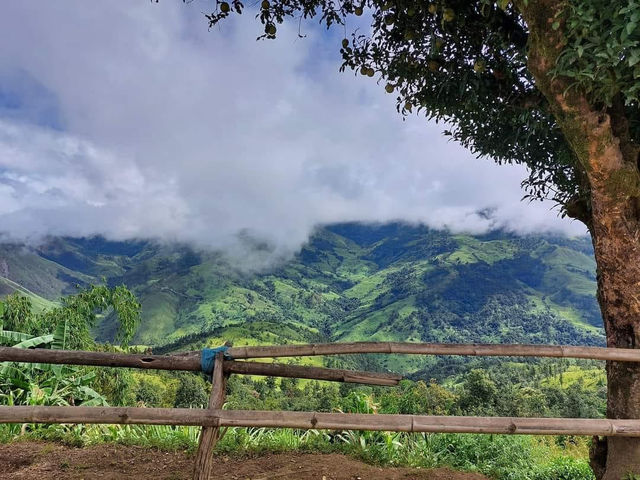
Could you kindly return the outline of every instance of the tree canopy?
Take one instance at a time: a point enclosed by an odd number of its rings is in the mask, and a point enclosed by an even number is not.
[[[260,38],[275,39],[278,25],[288,19],[317,18],[325,26],[341,25],[347,33],[351,16],[371,18],[370,28],[363,32],[353,28],[341,42],[342,70],[350,69],[368,77],[376,77],[388,92],[396,94],[398,110],[405,115],[416,112],[447,124],[447,134],[477,155],[490,157],[499,163],[526,164],[531,174],[522,182],[529,199],[550,199],[560,206],[562,214],[584,221],[591,233],[598,270],[598,297],[604,322],[608,347],[640,348],[640,137],[640,0],[458,0],[262,0],[257,16],[265,28]],[[597,479],[616,480],[630,473],[640,474],[640,439],[609,439],[594,444],[592,463]],[[640,404],[633,392],[640,391],[640,364],[607,363],[608,414],[609,418],[640,418]],[[216,1],[216,10],[207,16],[210,26],[245,9],[240,0]]]
[[[289,19],[316,18],[328,28],[334,25],[348,26],[350,16],[371,15],[371,28],[367,34],[355,29],[341,42],[342,67],[379,80],[388,93],[396,94],[398,111],[405,115],[416,112],[447,124],[446,133],[479,156],[492,157],[496,162],[526,164],[531,174],[522,182],[529,199],[551,199],[563,208],[561,212],[589,223],[589,187],[584,170],[560,129],[546,98],[539,92],[527,64],[529,32],[520,9],[509,0],[439,0],[433,1],[389,0],[337,1],[327,0],[263,0],[257,16],[265,28],[260,38],[273,39],[277,37],[277,25]],[[610,3],[603,0],[537,2],[540,9],[556,8],[550,30],[562,29],[562,49],[552,74],[571,79],[568,88],[578,88],[587,93],[596,107],[624,110],[633,140],[640,136],[639,114],[640,76],[640,4],[634,0]],[[233,14],[242,13],[245,7],[240,0],[218,1],[215,11],[206,16],[211,27]]]

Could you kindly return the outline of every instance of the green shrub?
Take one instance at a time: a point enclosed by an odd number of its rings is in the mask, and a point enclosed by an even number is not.
[[[168,378],[167,375],[143,373],[136,372],[132,374],[134,382],[132,386],[136,402],[148,407],[174,407],[176,391],[178,382],[174,379]]]
[[[187,373],[179,376],[179,385],[177,389],[174,404],[175,407],[182,408],[203,408],[207,406],[209,401],[209,392],[206,384],[202,378],[191,373]]]
[[[567,457],[560,457],[555,459],[550,463],[542,467],[534,475],[532,480],[594,480],[595,478],[588,464],[585,460],[578,460]]]

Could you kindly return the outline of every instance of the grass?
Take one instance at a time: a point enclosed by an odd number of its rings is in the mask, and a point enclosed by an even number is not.
[[[594,280],[591,276],[595,270],[595,261],[594,259],[574,250],[564,247],[557,247],[554,251],[544,257],[544,263],[550,267],[550,271],[545,277],[545,282],[550,290],[558,288],[566,287],[578,294],[585,295],[591,295],[595,294],[595,284]]]
[[[560,374],[542,380],[541,385],[544,386],[562,386],[566,388],[581,381],[585,388],[589,388],[594,389],[603,385],[606,385],[606,374],[603,368],[596,368],[586,369],[572,365],[565,371]]]
[[[344,296],[351,298],[358,298],[364,302],[372,302],[378,294],[377,290],[384,281],[391,269],[388,269],[368,275],[351,288],[344,292]],[[394,269],[394,271],[399,269]]]
[[[138,335],[139,341],[143,343],[156,343],[161,340],[174,333],[176,329],[174,322],[178,312],[178,298],[169,292],[154,292],[143,297],[142,306],[142,324]]]
[[[574,325],[594,333],[602,333],[602,328],[597,327],[585,321],[583,313],[574,307],[570,306],[563,306],[553,302],[548,296],[533,295],[529,295],[528,298],[532,303],[533,306],[532,311],[536,313],[542,313],[550,311],[555,313],[569,322]]]
[[[594,480],[587,462],[588,439],[581,437],[541,437],[496,435],[418,434],[379,432],[328,432],[313,430],[303,431],[287,429],[231,428],[217,446],[217,451],[230,454],[286,452],[340,453],[358,458],[368,463],[381,466],[401,466],[425,468],[449,467],[458,470],[481,473],[497,480]],[[10,434],[5,426],[0,426],[0,442],[18,439],[47,439],[75,446],[105,443],[114,443],[193,452],[197,447],[199,427],[74,425],[76,426],[37,427],[21,436],[19,427]]]
[[[452,263],[474,263],[480,261],[490,264],[500,260],[512,258],[518,249],[512,242],[505,240],[482,241],[476,238],[465,235],[454,235],[452,238],[458,241],[459,249],[449,255],[447,260]]]
[[[414,301],[413,296],[408,298],[395,302],[388,306],[371,311],[365,311],[361,317],[357,317],[349,322],[339,326],[336,330],[335,337],[344,342],[349,341],[361,341],[365,338],[369,341],[406,341],[407,337],[404,332],[399,331],[395,329],[390,325],[383,326],[389,319],[392,313],[397,311],[401,318],[406,317],[415,310],[413,305]]]
[[[3,284],[11,290],[27,297],[31,300],[34,311],[38,313],[51,309],[59,305],[57,303],[46,299],[29,290],[25,287],[5,277],[0,277],[0,284]]]

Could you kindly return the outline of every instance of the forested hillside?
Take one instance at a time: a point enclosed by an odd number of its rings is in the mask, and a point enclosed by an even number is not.
[[[459,342],[523,342],[604,344],[595,297],[595,268],[589,240],[509,235],[501,231],[481,236],[459,235],[400,224],[377,225],[341,224],[319,229],[297,255],[266,270],[249,270],[252,251],[239,264],[219,253],[150,242],[110,242],[103,239],[56,238],[36,249],[18,245],[0,246],[0,294],[17,291],[31,300],[32,313],[24,299],[16,295],[0,306],[5,344],[26,338],[29,344],[62,348],[117,349],[111,346],[94,344],[87,328],[95,323],[92,315],[75,325],[76,333],[68,334],[66,315],[88,300],[105,312],[92,333],[101,341],[111,341],[126,315],[109,313],[116,289],[77,289],[93,283],[126,284],[142,302],[142,320],[133,349],[148,345],[157,353],[200,348],[230,340],[237,345],[252,343],[381,340]],[[547,359],[358,355],[354,356],[303,358],[301,363],[402,372],[407,378],[396,388],[328,384],[318,381],[232,376],[227,387],[227,408],[365,413],[599,418],[605,415],[606,379],[602,362]],[[378,464],[429,467],[444,465],[484,472],[492,478],[522,480],[558,478],[593,479],[586,458],[587,442],[577,437],[561,437],[543,444],[531,437],[441,435],[423,436],[378,432],[351,432],[316,434],[233,428],[218,448],[229,451],[306,449],[347,452]],[[211,390],[202,377],[183,372],[157,372],[69,367],[56,376],[40,365],[30,369],[8,368],[0,378],[0,404],[137,405],[151,407],[203,407]],[[196,427],[96,427],[35,426],[5,425],[0,427],[0,443],[18,438],[54,438],[78,444],[109,441],[185,449],[196,448]],[[253,241],[255,257],[268,257],[269,247]],[[134,297],[127,297],[135,314],[139,307]],[[64,308],[50,311],[65,294]]]
[[[263,271],[240,269],[221,253],[198,251],[186,246],[171,246],[145,242],[110,242],[100,238],[83,239],[57,238],[36,249],[4,245],[0,251],[0,270],[2,294],[18,289],[31,296],[41,307],[81,285],[106,279],[109,284],[125,284],[137,294],[142,304],[143,320],[135,341],[162,351],[194,347],[229,339],[237,344],[318,341],[392,340],[405,341],[574,343],[601,344],[603,339],[599,312],[595,297],[595,265],[589,240],[585,238],[571,239],[534,236],[521,237],[497,231],[483,236],[455,235],[422,227],[395,223],[382,225],[340,224],[319,229],[295,258]],[[416,370],[426,367],[423,360],[405,359],[400,366],[393,357],[386,367]],[[101,340],[110,340],[114,326],[107,316],[95,333]]]

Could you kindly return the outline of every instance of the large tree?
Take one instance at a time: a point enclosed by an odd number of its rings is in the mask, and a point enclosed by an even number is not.
[[[499,163],[518,163],[527,165],[531,175],[522,183],[530,199],[549,199],[559,204],[560,213],[584,222],[592,236],[598,270],[598,297],[603,315],[607,341],[609,347],[640,348],[640,182],[639,163],[640,111],[638,102],[640,90],[640,0],[457,0],[414,1],[403,0],[264,0],[258,7],[258,17],[264,28],[261,38],[276,38],[278,23],[315,17],[327,26],[352,24],[351,15],[371,19],[371,28],[350,33],[341,44],[343,67],[380,80],[387,92],[397,95],[398,109],[404,115],[415,111],[448,123],[448,134],[480,156],[490,157]],[[640,474],[640,439],[615,437],[596,441],[591,460],[598,479],[619,480],[629,473]],[[607,365],[608,383],[608,415],[612,418],[640,418],[640,365],[611,362]],[[245,9],[240,0],[216,1],[215,10],[207,16],[211,26]]]

